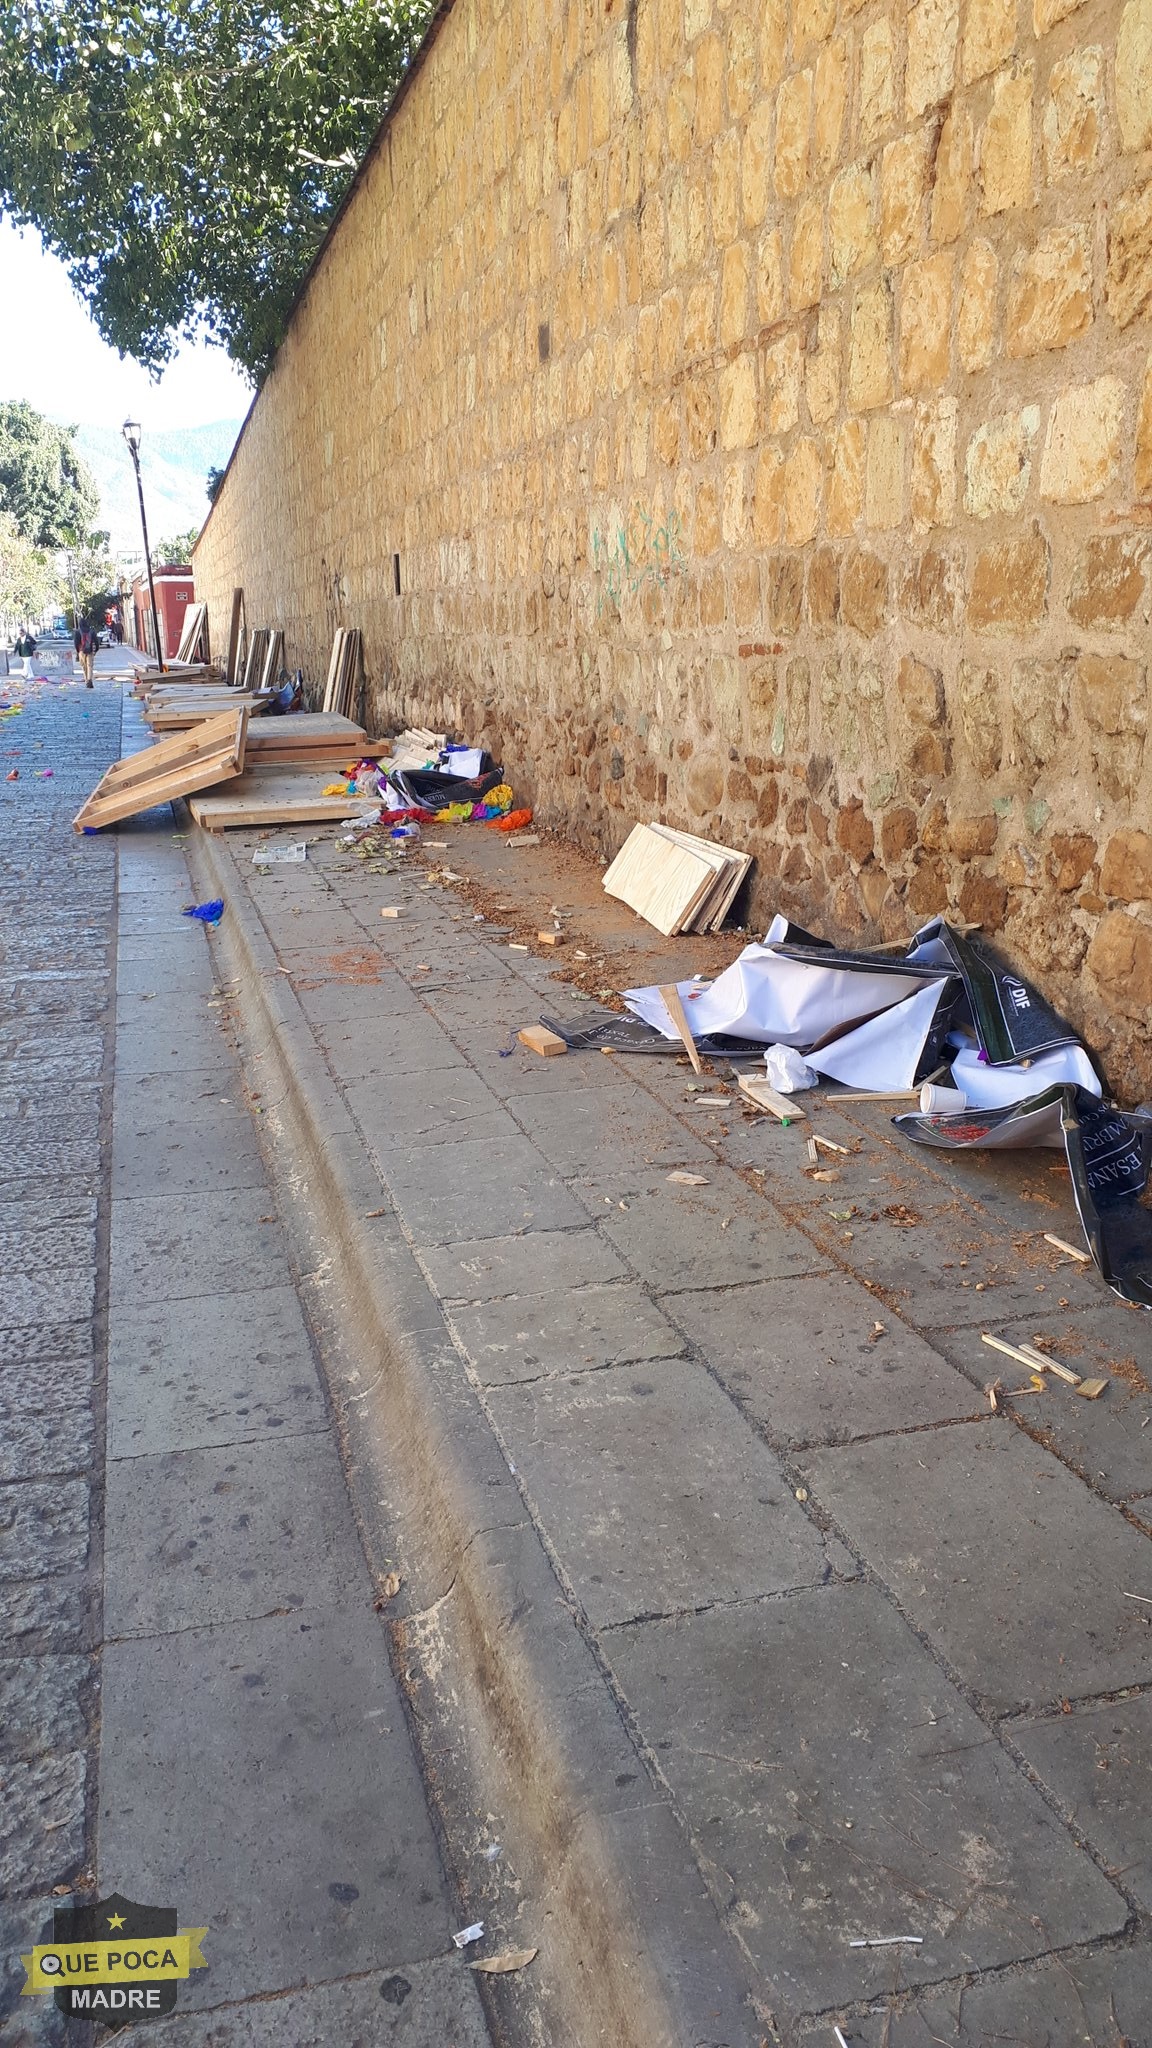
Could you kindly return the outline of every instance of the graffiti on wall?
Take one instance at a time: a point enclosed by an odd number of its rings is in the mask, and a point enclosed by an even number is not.
[[[682,527],[679,513],[673,512],[661,524],[638,504],[610,538],[597,527],[592,536],[592,564],[594,573],[600,578],[596,600],[597,618],[608,604],[619,610],[624,595],[634,595],[650,582],[663,589],[671,577],[684,571],[686,559],[681,540]]]

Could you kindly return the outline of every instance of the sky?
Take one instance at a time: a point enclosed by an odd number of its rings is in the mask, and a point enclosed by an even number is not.
[[[0,399],[23,399],[52,417],[118,428],[126,417],[138,417],[146,433],[242,418],[251,401],[251,387],[223,350],[206,342],[186,343],[157,382],[133,358],[122,358],[104,340],[72,288],[63,265],[45,252],[34,231],[19,233],[5,217],[0,219]]]

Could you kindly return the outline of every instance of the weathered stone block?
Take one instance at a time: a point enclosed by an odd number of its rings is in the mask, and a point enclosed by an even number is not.
[[[774,174],[776,194],[783,199],[795,197],[804,189],[808,179],[812,102],[812,71],[805,69],[786,79],[777,93]]]
[[[1077,561],[1067,600],[1069,615],[1084,627],[1118,626],[1137,616],[1147,619],[1147,580],[1148,544],[1139,536],[1119,534],[1101,534],[1090,536]]]
[[[912,728],[935,728],[943,723],[945,712],[943,680],[940,672],[907,654],[901,661],[896,678],[896,691],[903,720]]]
[[[1111,1006],[1126,1017],[1145,1020],[1152,1005],[1152,929],[1125,911],[1114,910],[1102,918],[1089,946],[1085,961]]]
[[[758,410],[755,361],[751,355],[743,354],[721,371],[719,382],[720,443],[724,449],[750,448],[758,441]]]
[[[917,843],[918,831],[916,812],[907,807],[900,807],[885,814],[881,824],[881,853],[885,864],[891,867],[897,865]]]
[[[757,310],[761,326],[770,326],[779,318],[784,308],[784,280],[782,245],[779,229],[774,228],[761,240],[757,253],[756,278]]]
[[[873,223],[874,183],[871,165],[854,165],[844,172],[833,182],[828,203],[828,228],[831,281],[835,289],[874,261],[878,252],[878,244]]]
[[[1037,626],[1046,614],[1050,559],[1047,541],[1037,529],[1020,539],[1000,543],[978,552],[974,563],[968,609],[969,623],[978,631],[1026,632]]]
[[[1083,0],[1033,0],[1033,21],[1036,35],[1044,35],[1050,29],[1075,11],[1083,4]]]
[[[817,304],[821,295],[823,268],[823,245],[824,211],[819,196],[806,201],[797,209],[792,230],[789,264],[789,303],[795,311]]]
[[[1031,404],[1016,412],[1000,415],[982,425],[972,437],[966,453],[965,510],[982,520],[996,514],[1017,514],[1025,500],[1031,476],[1031,453],[1039,429],[1040,407]]]
[[[886,13],[868,25],[862,36],[860,44],[858,134],[860,142],[866,145],[874,141],[891,126],[895,117],[895,58],[892,20]]]
[[[919,0],[908,12],[905,91],[908,116],[915,118],[942,102],[950,92],[954,82],[959,31],[959,0]]]
[[[1052,230],[1031,249],[1017,256],[1010,281],[1006,320],[1006,348],[1010,357],[1023,357],[1063,347],[1088,329],[1093,318],[1091,261],[1087,229]]]
[[[944,864],[937,856],[923,855],[916,862],[914,873],[908,887],[907,900],[909,908],[917,918],[925,919],[943,912],[948,906],[949,892],[947,871]]]
[[[999,768],[1002,756],[1002,718],[999,699],[999,679],[995,672],[982,669],[969,662],[961,661],[957,674],[956,697],[957,719],[964,750],[972,767],[979,776],[992,776]]]
[[[697,753],[689,764],[685,780],[685,794],[689,809],[698,817],[712,814],[719,808],[724,795],[726,763],[715,754]]]
[[[1125,657],[1105,655],[1085,655],[1077,663],[1078,682],[1086,721],[1099,733],[1114,737],[1132,733],[1143,736],[1147,728],[1146,670],[1137,662]]]
[[[931,205],[931,235],[937,244],[951,244],[964,232],[974,159],[974,135],[971,115],[967,107],[952,107],[943,125],[936,156]]]
[[[991,854],[994,849],[999,828],[999,819],[992,813],[973,817],[955,817],[950,820],[948,837],[951,850],[960,859],[967,860]]]
[[[804,581],[804,567],[802,559],[797,555],[781,554],[770,558],[766,567],[766,585],[765,608],[770,629],[775,633],[791,636],[797,632],[801,623]]]
[[[779,449],[770,445],[761,449],[757,465],[752,508],[752,526],[754,538],[760,546],[771,546],[779,542],[783,527],[783,459]]]
[[[845,561],[842,573],[841,594],[841,617],[844,624],[869,638],[879,632],[884,622],[888,597],[888,566],[881,558],[866,550],[855,550]]]
[[[827,630],[835,626],[839,618],[840,602],[839,575],[839,558],[835,550],[825,546],[816,549],[809,558],[807,578],[807,605],[809,622],[817,632]]]
[[[1113,834],[1106,846],[1100,872],[1100,887],[1103,894],[1128,902],[1152,900],[1152,835],[1137,829],[1129,829]]]
[[[810,416],[814,424],[819,425],[830,419],[838,409],[840,396],[840,316],[837,307],[825,306],[820,309],[815,335],[810,337],[804,366],[805,394]]]
[[[1122,147],[1126,150],[1140,150],[1152,146],[1152,0],[1129,0],[1122,13],[1117,38],[1115,78],[1117,119]]]
[[[993,72],[1011,56],[1015,47],[1017,10],[1014,0],[969,0],[963,39],[963,75],[966,83],[971,83]]]
[[[1152,357],[1149,357],[1144,373],[1136,427],[1134,485],[1137,496],[1152,497]]]
[[[1152,304],[1152,185],[1152,181],[1114,201],[1108,216],[1106,297],[1109,311],[1119,327],[1126,327]]]
[[[920,262],[908,264],[903,276],[900,319],[900,374],[904,392],[936,391],[947,382],[949,367],[949,344],[953,266],[953,253],[947,249]]]
[[[1033,64],[1025,64],[1003,70],[994,81],[992,101],[980,142],[980,179],[982,212],[990,216],[1012,209],[1030,205],[1032,197],[1032,103],[1035,80]]]
[[[849,419],[842,424],[836,437],[826,497],[825,524],[829,537],[844,537],[853,533],[863,509],[866,444],[865,423],[859,419]]]
[[[961,264],[958,294],[957,337],[960,358],[966,370],[974,372],[987,367],[994,354],[997,334],[996,303],[999,268],[995,251],[987,241],[976,239],[966,251]]]
[[[1055,182],[1091,169],[1097,161],[1104,118],[1105,96],[1104,53],[1098,46],[1076,50],[1053,65],[1043,123],[1045,166],[1048,182]]]
[[[958,408],[955,396],[944,396],[932,402],[917,405],[914,422],[911,482],[911,512],[913,520],[919,528],[948,525],[953,522],[956,502],[956,451]]]
[[[785,434],[795,427],[799,418],[801,378],[803,363],[802,338],[795,328],[765,350],[763,358],[762,383],[765,426],[771,434]]]
[[[1056,888],[1066,893],[1078,888],[1096,861],[1097,849],[1095,840],[1088,834],[1067,834],[1053,833],[1047,865],[1049,876]]]
[[[848,47],[843,38],[835,38],[822,49],[815,65],[813,111],[813,154],[816,168],[822,176],[826,175],[841,153],[849,86],[849,68]]]
[[[852,313],[849,358],[848,401],[856,410],[868,410],[888,403],[893,395],[891,327],[892,312],[890,291],[886,280],[881,280],[858,291]]]
[[[924,201],[929,186],[931,161],[937,139],[935,130],[930,126],[899,137],[887,145],[882,154],[880,178],[881,206],[881,245],[884,262],[894,268],[918,252],[923,238]]]
[[[823,463],[816,442],[803,437],[786,458],[784,484],[785,538],[792,546],[803,546],[813,539],[819,525],[823,479]]]
[[[1031,789],[1039,773],[1064,745],[1068,728],[1071,670],[1069,662],[1058,661],[1024,661],[1013,663],[1009,681],[1009,699],[1011,711],[1011,763],[1018,768],[1027,790]]]
[[[888,412],[874,417],[869,424],[864,513],[866,525],[875,530],[891,529],[900,525],[904,514],[904,422]]]
[[[1124,383],[1116,376],[1103,376],[1090,385],[1067,387],[1058,397],[1049,422],[1040,471],[1040,492],[1044,498],[1063,503],[1083,503],[1102,495],[1118,473],[1121,453],[1121,433],[1126,395]]]
[[[842,806],[837,816],[835,837],[837,844],[857,867],[862,866],[873,854],[875,842],[874,828],[859,799],[852,798]]]

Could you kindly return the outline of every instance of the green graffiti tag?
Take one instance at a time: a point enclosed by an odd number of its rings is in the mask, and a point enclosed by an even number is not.
[[[682,523],[675,511],[661,525],[640,506],[636,506],[612,540],[597,528],[592,535],[593,571],[602,578],[597,593],[597,617],[608,603],[619,610],[624,594],[634,595],[650,582],[663,589],[672,576],[683,572],[687,562],[681,542]]]

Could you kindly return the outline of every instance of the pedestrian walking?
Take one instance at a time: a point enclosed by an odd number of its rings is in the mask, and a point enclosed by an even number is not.
[[[74,648],[79,658],[86,688],[93,688],[93,667],[94,657],[99,645],[99,638],[87,621],[83,621],[74,635]]]
[[[16,643],[15,652],[23,660],[25,677],[30,678],[32,671],[32,660],[37,650],[37,643],[29,631],[25,630],[24,634]]]

